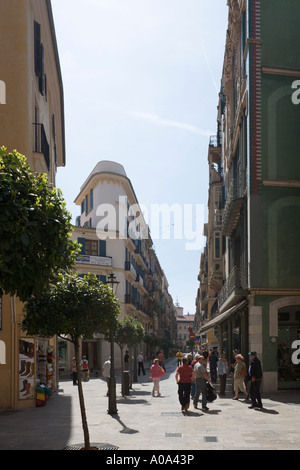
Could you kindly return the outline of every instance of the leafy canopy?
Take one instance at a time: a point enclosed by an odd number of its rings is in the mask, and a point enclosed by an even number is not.
[[[115,330],[118,317],[120,313],[120,306],[118,301],[111,288],[99,281],[95,275],[88,275],[83,278],[74,273],[64,275],[58,274],[58,280],[55,285],[47,287],[39,296],[35,296],[26,301],[25,308],[26,315],[21,327],[30,335],[53,336],[55,335],[64,336],[70,335],[72,342],[77,341],[79,337],[86,338],[92,338],[94,334],[100,333],[104,334],[111,330]]]
[[[114,340],[122,349],[126,345],[130,346],[139,343],[143,340],[144,336],[144,329],[142,324],[136,319],[129,315],[125,315],[124,317],[118,320],[116,328],[114,334]],[[108,336],[106,339],[109,340]]]
[[[22,301],[26,300],[33,294],[37,294],[50,282],[54,281],[57,274],[60,270],[67,271],[74,265],[78,250],[77,243],[72,241],[70,235],[72,230],[71,216],[67,210],[60,190],[49,186],[46,174],[36,174],[32,172],[25,157],[16,151],[6,154],[6,150],[4,146],[0,150],[0,287],[0,296],[4,293],[13,295],[17,294]]]

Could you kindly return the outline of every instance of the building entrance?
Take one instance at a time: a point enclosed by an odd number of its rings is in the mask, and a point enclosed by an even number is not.
[[[278,369],[278,389],[300,389],[300,366],[295,359],[293,344],[295,341],[300,340],[300,305],[296,306],[291,306],[283,307],[278,310],[278,349],[277,353]]]

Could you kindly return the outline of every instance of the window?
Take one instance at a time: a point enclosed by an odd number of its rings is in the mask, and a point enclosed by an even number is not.
[[[90,210],[94,209],[93,208],[93,189],[91,189],[90,192]]]
[[[98,256],[98,241],[96,240],[87,240],[86,238],[85,243],[85,254],[87,255],[94,256]]]
[[[35,21],[34,22],[34,61],[35,73],[37,77],[41,77],[41,63],[42,65],[41,58],[41,28],[40,24]]]
[[[40,24],[34,21],[34,65],[35,73],[38,78],[40,94],[46,95],[47,89],[46,85],[47,81],[46,80],[46,76],[44,72],[44,47],[41,41],[41,28]]]
[[[220,259],[221,255],[221,236],[220,232],[216,232],[215,235],[215,251],[214,255],[215,259]]]
[[[85,198],[85,215],[87,215],[89,211],[88,206],[88,195],[86,195]]]

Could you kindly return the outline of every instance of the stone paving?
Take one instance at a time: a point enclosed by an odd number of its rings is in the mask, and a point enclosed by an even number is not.
[[[209,411],[205,412],[193,408],[192,401],[188,414],[182,414],[178,398],[175,379],[176,361],[172,359],[167,362],[167,375],[160,383],[161,397],[152,397],[152,384],[148,379],[150,370],[146,368],[146,375],[138,378],[127,398],[120,397],[120,385],[117,383],[117,402],[118,414],[113,416],[107,414],[108,402],[106,395],[106,384],[102,378],[94,378],[83,384],[87,416],[91,443],[100,444],[107,448],[117,448],[121,451],[133,451],[146,450],[155,452],[164,451],[235,450],[300,450],[300,392],[296,391],[275,393],[271,396],[263,396],[263,410],[248,409],[250,403],[245,401],[243,397],[237,401],[232,400],[231,391],[209,404]],[[58,393],[52,396],[45,407],[21,410],[0,410],[0,450],[62,450],[71,446],[77,446],[83,442],[83,436],[77,388],[68,379],[60,382]]]

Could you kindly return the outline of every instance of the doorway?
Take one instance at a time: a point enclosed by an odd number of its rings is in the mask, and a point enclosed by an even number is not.
[[[300,339],[300,305],[293,305],[289,306],[283,307],[278,310],[278,346],[277,353],[278,375],[278,390],[291,389],[300,389],[300,364],[294,363],[293,360],[293,354],[294,350],[292,346],[294,342]]]

